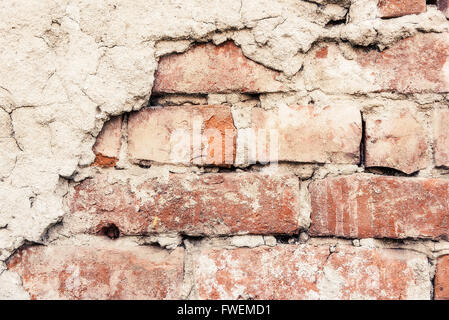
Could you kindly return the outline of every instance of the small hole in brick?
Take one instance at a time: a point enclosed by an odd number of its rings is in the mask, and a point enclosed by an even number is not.
[[[100,234],[103,235],[104,235],[111,239],[115,239],[119,238],[120,234],[120,231],[118,227],[114,224],[110,224],[110,225],[104,227],[100,230]]]

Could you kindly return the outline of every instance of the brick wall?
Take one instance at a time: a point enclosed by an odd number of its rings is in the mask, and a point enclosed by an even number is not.
[[[65,215],[49,229],[40,243],[26,243],[7,259],[7,269],[18,274],[27,293],[36,299],[449,299],[449,69],[449,27],[431,32],[408,32],[406,25],[400,37],[387,46],[363,46],[321,38],[303,56],[303,66],[297,73],[289,74],[249,59],[235,39],[193,41],[179,50],[160,54],[150,100],[138,110],[110,114],[92,148],[96,158],[69,179],[67,192],[63,196]],[[379,25],[414,15],[423,16],[430,10],[438,17],[449,16],[447,0],[439,0],[436,5],[427,5],[425,0],[379,0],[376,11]],[[362,10],[354,4],[345,7],[349,10]]]

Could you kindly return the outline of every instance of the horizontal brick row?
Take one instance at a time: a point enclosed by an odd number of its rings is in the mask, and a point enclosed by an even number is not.
[[[279,245],[275,247],[239,248],[235,249],[213,248],[204,248],[194,255],[194,275],[199,299],[392,299],[430,299],[430,289],[429,266],[425,255],[409,251],[340,246],[331,254],[327,246],[297,245]],[[23,278],[23,286],[33,299],[178,299],[182,296],[184,250],[180,248],[170,251],[149,247],[116,247],[102,243],[92,246],[57,245],[48,247],[40,246],[24,249],[8,262],[8,268],[18,273]],[[437,279],[442,275],[439,264]]]
[[[241,149],[247,147],[246,161],[253,162],[283,161],[358,164],[360,157],[360,144],[362,132],[361,117],[359,110],[355,107],[350,106],[343,108],[327,106],[323,108],[311,106],[298,106],[282,107],[275,110],[265,110],[261,108],[253,108],[251,112],[251,128],[236,130],[230,107],[225,105],[209,105],[205,106],[175,106],[147,108],[129,115],[128,128],[128,156],[132,162],[145,161],[164,163],[229,166],[235,164],[237,143]],[[118,160],[120,145],[120,120],[115,119],[106,123],[97,140],[94,151],[97,155],[96,164],[109,166],[107,159]]]
[[[358,164],[360,160],[360,142],[362,138],[362,121],[359,110],[352,106],[342,107],[290,106],[267,110],[260,108],[253,108],[250,115],[251,123],[249,128],[237,130],[229,106],[209,106],[152,107],[130,114],[128,125],[128,156],[132,162],[145,161],[164,163],[230,166],[240,161],[248,163],[278,161]],[[393,110],[381,111],[363,116],[366,125],[364,147],[366,167],[384,167],[391,168],[410,174],[432,165],[430,138],[424,123],[417,112],[409,108],[398,108]],[[95,165],[106,167],[114,166],[118,160],[121,143],[121,117],[116,117],[106,123],[93,148],[96,155]],[[436,166],[449,166],[449,109],[435,109],[433,118],[434,134],[433,146]],[[243,152],[244,158],[236,159],[237,151]]]
[[[133,235],[173,232],[191,235],[280,234],[293,234],[308,227],[309,213],[299,209],[307,204],[301,196],[298,179],[293,175],[268,175],[252,172],[240,173],[206,174],[199,176],[192,174],[173,174],[166,178],[150,178],[143,182],[136,177],[125,180],[116,180],[107,173],[99,174],[78,184],[67,199],[72,211],[66,218],[78,232],[97,234],[114,224],[122,234]],[[309,186],[311,201],[311,224],[309,232],[314,236],[335,236],[351,238],[391,238],[395,239],[414,238],[449,239],[448,225],[449,215],[449,181],[444,179],[432,179],[379,176],[368,174],[355,174],[347,176],[328,178],[311,182]]]
[[[95,234],[111,225],[117,226],[121,234],[134,235],[162,232],[177,232],[190,235],[272,234],[292,234],[305,227],[309,218],[300,215],[299,180],[293,175],[267,175],[256,173],[233,173],[196,175],[192,174],[173,174],[166,178],[150,178],[143,182],[137,177],[131,177],[123,181],[116,181],[107,174],[100,174],[77,185],[68,200],[71,212],[65,220],[72,222],[73,227],[80,226],[80,231]]]
[[[180,248],[170,251],[149,247],[126,247],[118,248],[111,245],[85,246],[61,245],[48,247],[40,246],[30,247],[19,252],[8,264],[8,268],[18,273],[22,279],[23,286],[33,299],[150,299],[181,299],[184,271],[184,250]]]
[[[349,61],[336,44],[319,47],[311,55],[312,59],[306,63],[304,77],[312,88],[319,88],[330,92],[343,93],[393,91],[404,93],[427,92],[449,92],[448,73],[449,38],[447,33],[435,34],[420,34],[401,40],[383,51],[371,50],[356,50],[351,55],[355,58]],[[159,62],[153,90],[153,94],[174,93],[186,93],[190,94],[205,93],[249,92],[254,93],[289,91],[288,86],[280,81],[280,73],[267,68],[245,57],[240,49],[233,42],[229,41],[217,46],[210,43],[196,45],[185,52],[163,56]],[[395,17],[403,15],[426,12],[426,0],[381,0],[378,4],[381,17]],[[449,10],[447,0],[438,0],[438,8],[447,15]]]
[[[216,248],[203,249],[195,259],[195,275],[199,298],[204,299],[368,299],[430,299],[430,289],[429,266],[425,255],[409,251],[364,248],[348,246],[338,246],[336,252],[330,254],[327,246],[298,245],[279,245],[275,247],[241,248],[231,250]]]
[[[367,174],[356,174],[354,175],[323,179],[312,182],[309,186],[311,197],[311,222],[310,234],[316,236],[336,236],[352,238],[412,238],[449,239],[449,180],[443,179],[431,179],[378,176]]]

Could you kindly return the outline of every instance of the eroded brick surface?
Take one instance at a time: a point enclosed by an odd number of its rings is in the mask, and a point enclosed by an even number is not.
[[[311,235],[357,238],[427,238],[436,239],[441,238],[448,239],[449,205],[449,181],[444,179],[432,179],[378,176],[366,174],[357,174],[348,176],[329,178],[312,182],[309,186],[312,210],[311,216],[312,222],[310,231]]]
[[[252,119],[253,133],[258,143],[251,146],[257,148],[257,159],[265,159],[274,160],[285,161],[304,162],[358,163],[360,158],[360,144],[362,129],[360,112],[357,108],[350,106],[342,108],[327,106],[322,108],[313,106],[289,106],[267,111],[261,108],[252,108]],[[277,135],[271,135],[273,130]],[[271,139],[275,139],[273,145]],[[266,144],[260,143],[266,140]]]
[[[397,110],[399,111],[382,112],[366,118],[366,138],[365,143],[366,155],[366,159],[365,163],[367,167],[377,166],[393,168],[409,174],[424,168],[430,165],[430,159],[428,153],[427,134],[422,123],[418,121],[416,114],[408,110]]]
[[[133,161],[146,160],[162,163],[172,163],[218,165],[230,165],[234,163],[235,157],[236,131],[229,106],[182,106],[147,108],[130,115],[128,125],[128,148],[129,156]]]
[[[169,55],[161,58],[157,70],[153,92],[158,93],[218,93],[235,91],[242,92],[273,92],[285,90],[285,87],[277,80],[279,73],[254,62],[245,57],[240,48],[236,46],[233,42],[229,41],[221,45],[217,46],[210,43],[197,45],[190,49],[185,53]]]
[[[244,298],[263,299],[430,299],[430,280],[427,276],[428,268],[426,255],[406,251],[360,248],[349,246],[338,246],[336,252],[330,254],[327,246],[322,247],[307,245],[280,245],[276,247],[241,248],[232,250],[220,249],[203,249],[195,261],[195,270],[199,297],[203,299],[240,299]]]
[[[441,93],[449,91],[449,37],[448,33],[430,34],[421,34],[401,40],[381,52],[374,50],[360,50],[354,49],[352,53],[345,52],[336,45],[329,45],[327,57],[314,57],[306,66],[306,70],[308,85],[312,88],[319,88],[327,92],[339,93],[343,92],[352,93],[391,91],[403,93],[417,93],[432,92]]]
[[[426,11],[426,0],[379,0],[378,5],[381,17],[388,18],[393,17],[397,17],[412,14],[418,14]]]
[[[437,263],[434,284],[434,298],[440,300],[449,300],[449,256],[445,255],[438,258]]]
[[[449,109],[443,109],[441,110],[435,110],[434,115],[434,148],[435,164],[438,166],[444,166],[449,167]]]
[[[18,273],[22,278],[24,287],[33,299],[180,299],[183,280],[183,265],[184,253],[182,247],[171,252],[149,247],[114,248],[110,246],[101,247],[69,246],[39,246],[27,248],[16,255],[9,263],[9,269]]]
[[[114,223],[122,234],[132,235],[159,232],[176,232],[193,235],[268,234],[292,234],[307,223],[308,217],[300,217],[299,206],[299,180],[293,175],[276,175],[270,176],[257,173],[225,173],[223,174],[206,174],[198,176],[191,174],[172,174],[167,178],[150,178],[143,182],[131,177],[130,181],[116,182],[105,174],[86,180],[77,186],[69,201],[71,209],[70,219],[84,231],[97,234],[102,228]]]

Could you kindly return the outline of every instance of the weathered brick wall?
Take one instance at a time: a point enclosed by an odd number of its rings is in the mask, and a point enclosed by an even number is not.
[[[37,60],[16,60],[16,69],[31,77],[38,72],[45,52],[51,52],[62,62],[47,70],[44,86],[36,78],[26,93],[16,88],[12,79],[0,77],[0,144],[4,150],[0,157],[0,298],[75,299],[449,299],[449,12],[447,0],[426,4],[425,0],[284,1],[261,10],[259,1],[243,0],[230,7],[185,4],[123,7],[123,3],[100,4],[93,10],[90,2],[58,7],[65,15],[51,18],[46,31],[32,40],[46,43],[42,52],[33,49],[18,51]],[[96,42],[95,48],[105,48],[94,57],[80,49],[73,53],[70,43]],[[12,21],[0,23],[0,31],[10,24],[29,35],[30,30]],[[109,21],[95,25],[96,14],[108,11]],[[149,30],[157,23],[165,25],[163,29]]]

